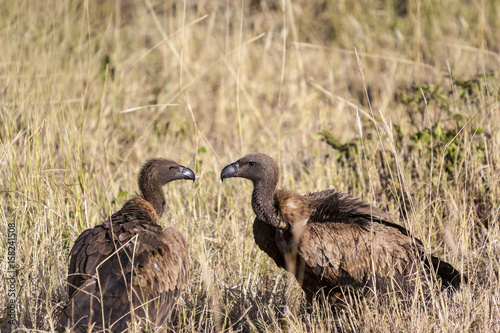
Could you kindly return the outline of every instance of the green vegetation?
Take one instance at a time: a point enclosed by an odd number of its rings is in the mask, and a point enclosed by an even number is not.
[[[2,1],[0,13],[0,230],[1,309],[6,308],[8,297],[8,223],[16,223],[17,304],[21,331],[55,331],[58,313],[67,299],[65,284],[70,246],[82,231],[99,223],[137,192],[136,175],[144,161],[153,156],[166,156],[194,169],[198,177],[194,185],[178,181],[166,186],[168,210],[162,221],[164,227],[173,226],[182,232],[190,245],[192,279],[172,320],[173,332],[223,331],[328,332],[340,329],[350,332],[458,332],[471,331],[492,332],[500,330],[500,161],[500,42],[500,1],[323,0],[319,1],[202,1],[22,1]],[[452,297],[436,294],[425,304],[417,302],[408,308],[394,300],[353,299],[339,315],[317,305],[308,310],[293,277],[278,268],[254,243],[251,226],[254,216],[250,204],[251,184],[242,180],[221,184],[219,178],[221,167],[251,151],[263,151],[280,161],[281,184],[303,193],[332,187],[360,197],[390,212],[423,241],[425,247],[453,264],[473,280]],[[0,313],[0,331],[7,330],[6,313]]]

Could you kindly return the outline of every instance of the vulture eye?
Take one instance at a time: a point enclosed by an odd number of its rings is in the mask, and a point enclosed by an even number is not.
[[[255,166],[256,164],[256,162],[249,162],[249,164],[248,162],[249,166]]]
[[[170,166],[169,169],[170,171],[174,169],[174,166]]]

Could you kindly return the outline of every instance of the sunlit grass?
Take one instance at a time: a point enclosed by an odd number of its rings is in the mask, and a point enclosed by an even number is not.
[[[190,247],[192,278],[171,321],[173,331],[269,331],[324,332],[335,331],[495,331],[500,329],[499,166],[500,143],[499,124],[500,5],[495,1],[414,1],[324,1],[316,4],[305,1],[120,1],[96,3],[65,0],[54,2],[13,1],[2,3],[0,14],[0,197],[0,234],[6,235],[8,222],[15,221],[17,234],[17,305],[20,329],[53,331],[67,296],[65,284],[70,246],[82,231],[101,222],[137,191],[136,175],[144,161],[153,156],[165,156],[194,169],[198,178],[193,185],[175,182],[166,186],[168,210],[161,222],[164,227],[172,225],[184,234]],[[423,241],[426,248],[466,273],[472,282],[450,298],[437,294],[430,305],[417,304],[404,311],[395,300],[382,303],[372,298],[354,300],[339,313],[304,303],[298,283],[257,248],[252,236],[251,184],[242,180],[220,184],[221,167],[252,151],[262,151],[279,160],[282,185],[302,193],[333,188],[359,196],[394,214]],[[341,145],[357,148],[347,155],[317,135],[326,131]],[[459,81],[477,78],[481,88],[462,95]],[[7,270],[7,237],[0,238],[1,272]],[[0,283],[0,295],[7,295],[7,283]],[[7,326],[3,312],[0,318],[2,332]],[[427,127],[432,136],[418,140]],[[457,155],[442,154],[452,145]],[[453,141],[445,134],[454,129]],[[418,89],[424,84],[437,90]]]

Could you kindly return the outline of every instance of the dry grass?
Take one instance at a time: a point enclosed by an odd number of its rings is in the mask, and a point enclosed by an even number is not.
[[[0,235],[1,270],[0,307],[7,308],[8,276],[7,235],[8,223],[16,223],[17,307],[20,331],[53,331],[66,294],[65,282],[70,245],[82,231],[99,223],[137,191],[136,174],[144,161],[153,156],[167,156],[194,169],[198,177],[194,185],[178,182],[166,186],[169,210],[161,223],[181,229],[190,244],[192,278],[173,321],[174,331],[265,331],[326,332],[335,330],[380,332],[397,331],[427,332],[500,331],[499,157],[500,147],[499,123],[500,5],[498,1],[363,1],[237,1],[39,1],[20,1],[3,1],[0,13]],[[219,181],[220,170],[226,164],[251,151],[262,151],[280,160],[281,183],[302,193],[331,187],[360,196],[393,213],[424,242],[426,247],[468,274],[472,282],[451,298],[437,294],[428,307],[416,302],[407,309],[392,301],[382,305],[372,298],[357,300],[335,320],[332,313],[317,306],[307,310],[294,278],[278,268],[254,243],[251,231],[250,183],[236,180],[226,184]],[[325,129],[339,144],[350,143],[353,150],[337,151],[318,137]],[[478,86],[462,95],[457,79],[477,78]],[[433,84],[437,91],[425,92],[410,87]],[[2,332],[7,329],[5,313],[0,318]],[[292,311],[282,320],[286,304]]]

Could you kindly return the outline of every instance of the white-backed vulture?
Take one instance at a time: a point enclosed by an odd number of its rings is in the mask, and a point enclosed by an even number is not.
[[[368,286],[379,291],[393,290],[406,292],[413,291],[417,276],[423,277],[425,273],[435,274],[440,278],[443,288],[451,287],[458,288],[462,280],[459,272],[449,264],[435,257],[425,254],[422,243],[403,227],[391,222],[388,214],[380,211],[356,198],[331,190],[301,195],[286,189],[277,189],[279,174],[278,166],[268,155],[254,152],[223,168],[220,179],[239,177],[251,180],[254,186],[251,202],[256,218],[253,225],[254,238],[259,248],[270,256],[278,266],[294,273],[309,301],[320,291],[324,292],[330,302],[335,303],[343,288],[348,286],[358,290]]]
[[[192,170],[167,159],[156,158],[147,162],[141,169],[138,179],[140,195],[126,202],[123,207],[100,225],[83,232],[75,242],[70,254],[70,262],[68,274],[68,288],[69,300],[61,315],[60,323],[63,328],[71,329],[75,332],[124,332],[134,323],[139,323],[139,330],[149,330],[162,326],[166,321],[176,300],[187,283],[189,276],[189,261],[186,241],[180,232],[172,228],[162,229],[158,222],[165,210],[166,204],[162,186],[174,180],[181,179],[195,180],[195,176]]]

